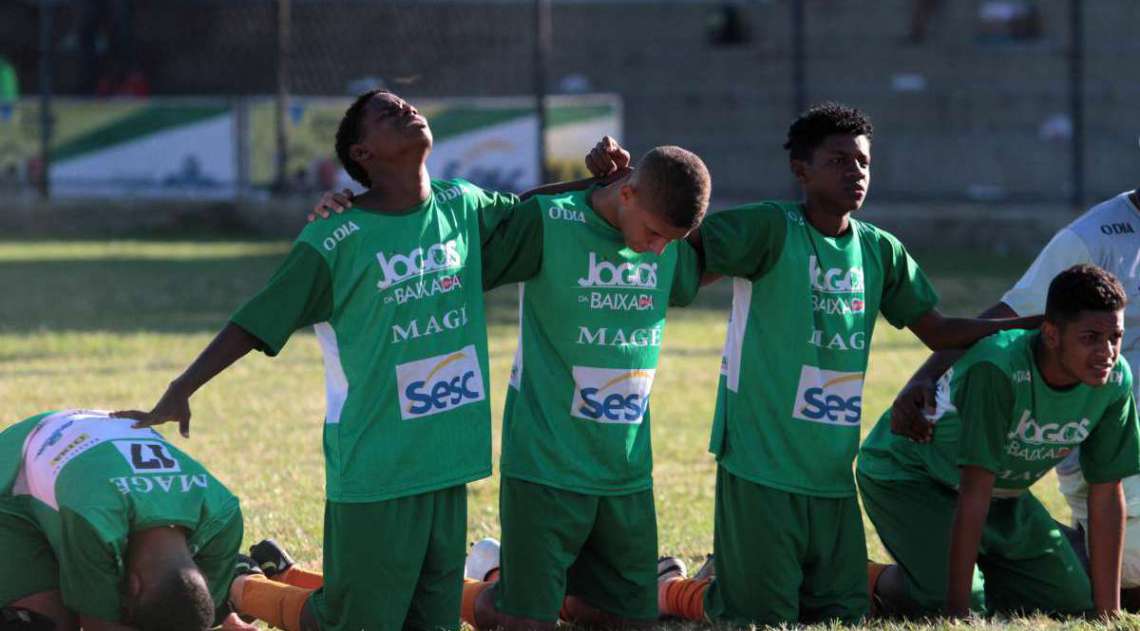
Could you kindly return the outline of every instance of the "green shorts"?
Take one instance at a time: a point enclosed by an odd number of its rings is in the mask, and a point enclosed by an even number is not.
[[[458,629],[466,548],[467,495],[465,484],[441,490],[379,502],[363,503],[326,502],[324,529],[324,587],[314,592],[308,604],[323,631],[348,630],[354,631]]]
[[[501,572],[497,592],[496,608],[504,614],[544,621],[556,621],[566,595],[577,596],[599,610],[629,620],[654,620],[658,616],[656,574],[657,539],[656,518],[652,490],[614,496],[587,495],[505,477],[501,480],[500,503],[502,533]]]
[[[24,597],[43,592],[53,591],[59,589],[59,569],[57,559],[47,540],[34,521],[29,505],[30,496],[2,496],[0,500],[0,568],[0,606],[6,606]]]
[[[972,607],[975,611],[1010,612],[1082,613],[1092,609],[1091,585],[1078,557],[1043,505],[1026,491],[1018,497],[992,500],[984,527],[974,574]],[[952,524],[958,496],[955,490],[934,480],[878,480],[859,471],[857,478],[865,509],[886,548],[903,572],[909,602],[900,604],[903,609],[914,609],[917,613],[936,614],[944,609]]]
[[[705,614],[712,620],[772,626],[837,620],[847,623],[856,623],[867,613],[866,572],[867,553],[857,497],[837,498],[817,497],[782,491],[735,476],[722,467],[718,467],[715,506],[714,547],[716,577],[705,594]]]

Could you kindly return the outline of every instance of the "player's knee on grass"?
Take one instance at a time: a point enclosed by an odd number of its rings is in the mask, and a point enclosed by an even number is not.
[[[557,625],[557,621],[546,621],[508,615],[498,611],[495,605],[499,584],[496,583],[479,594],[475,604],[476,629],[492,629],[499,628],[509,631],[553,631]]]

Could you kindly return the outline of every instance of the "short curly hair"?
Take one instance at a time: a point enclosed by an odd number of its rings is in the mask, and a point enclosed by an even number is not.
[[[130,624],[143,631],[203,631],[214,625],[215,607],[204,578],[199,570],[187,570],[175,567],[161,576],[149,593],[138,601]]]
[[[873,134],[873,127],[869,117],[858,109],[833,102],[826,102],[810,108],[800,115],[789,128],[786,141],[783,146],[789,153],[791,159],[809,161],[813,153],[824,141],[829,136],[838,134],[855,136],[863,135],[870,139]]]
[[[1088,264],[1079,264],[1062,271],[1050,283],[1047,295],[1045,315],[1046,320],[1055,323],[1073,322],[1082,311],[1116,311],[1124,308],[1127,303],[1127,294],[1118,279],[1111,273],[1097,266]]]
[[[367,187],[371,187],[370,179],[365,169],[352,159],[350,153],[351,146],[360,140],[362,112],[365,106],[373,97],[379,94],[392,94],[384,89],[376,88],[359,95],[348,108],[340,121],[335,138],[335,149],[339,160],[347,173],[356,181]]]

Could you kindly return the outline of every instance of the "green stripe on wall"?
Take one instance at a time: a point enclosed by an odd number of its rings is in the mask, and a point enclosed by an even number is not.
[[[52,160],[65,160],[98,150],[105,149],[138,138],[144,137],[164,130],[183,126],[221,115],[230,111],[229,106],[150,106],[129,115],[105,127],[93,130],[57,147],[53,152]]]

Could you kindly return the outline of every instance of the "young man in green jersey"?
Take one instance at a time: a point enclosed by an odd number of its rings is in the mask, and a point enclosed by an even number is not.
[[[0,607],[22,608],[47,617],[57,630],[115,631],[133,629],[202,631],[215,623],[215,606],[225,603],[243,533],[239,501],[201,465],[150,429],[133,429],[131,419],[113,419],[100,412],[67,410],[40,414],[14,424],[0,432]],[[229,629],[252,628],[231,615],[226,621]]]
[[[355,200],[355,208],[331,220],[308,224],[266,287],[238,311],[198,358],[171,385],[150,413],[133,412],[144,426],[177,420],[184,435],[189,431],[191,395],[220,372],[253,349],[275,356],[296,329],[313,324],[324,354],[327,396],[324,438],[326,469],[324,584],[283,622],[288,629],[433,629],[458,627],[466,528],[466,483],[491,474],[486,332],[482,292],[486,283],[501,276],[508,265],[487,244],[497,220],[519,200],[516,196],[486,192],[463,180],[431,180],[425,164],[433,139],[426,120],[412,106],[392,93],[376,90],[362,95],[348,108],[336,134],[337,155],[350,175],[369,189]],[[253,582],[250,589],[271,589],[271,581]],[[246,601],[271,604],[274,600],[251,595]]]
[[[1050,284],[1041,332],[1007,331],[982,340],[952,366],[938,382],[931,443],[918,443],[893,433],[888,409],[861,447],[857,475],[866,510],[897,565],[888,566],[871,583],[873,597],[886,614],[966,616],[972,610],[1109,615],[1118,611],[1125,509],[1121,479],[1140,472],[1140,441],[1130,368],[1120,354],[1126,293],[1115,277],[1096,266],[1079,264],[1059,274]],[[1088,483],[1090,569],[1087,576],[1071,546],[1029,487],[1076,449]]]
[[[998,330],[1037,322],[1033,320],[991,321],[943,317],[935,308],[938,297],[913,259],[895,237],[850,215],[861,207],[870,183],[872,124],[861,112],[834,103],[810,108],[791,125],[786,145],[792,171],[803,190],[803,202],[763,202],[714,213],[689,237],[701,253],[707,273],[733,276],[734,293],[710,446],[718,461],[714,547],[716,579],[710,582],[675,580],[662,588],[662,614],[770,625],[836,619],[855,622],[866,613],[866,546],[851,468],[859,442],[863,382],[874,324],[880,312],[895,327],[907,326],[930,348],[961,347]]]
[[[682,238],[699,225],[707,208],[711,185],[707,169],[697,155],[673,145],[647,151],[633,171],[606,185],[561,195],[536,195],[519,206],[495,236],[496,246],[514,260],[510,276],[520,280],[520,335],[504,412],[500,502],[503,547],[500,581],[465,588],[465,619],[479,628],[552,629],[560,617],[580,624],[627,625],[648,623],[656,619],[656,521],[653,497],[649,402],[669,304],[688,304],[696,294],[700,276],[695,252]]]

